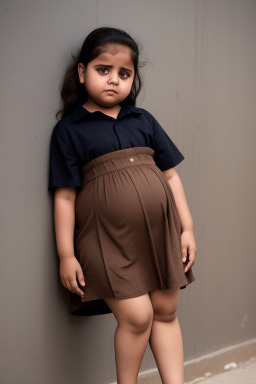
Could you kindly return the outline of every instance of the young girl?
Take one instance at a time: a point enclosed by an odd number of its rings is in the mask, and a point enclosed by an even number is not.
[[[61,93],[63,104],[61,119],[54,128],[51,141],[49,189],[54,191],[54,214],[57,248],[60,259],[60,276],[62,283],[71,293],[70,313],[76,315],[96,315],[113,312],[117,322],[114,343],[118,384],[135,384],[146,347],[149,341],[163,383],[183,384],[183,351],[181,331],[176,313],[179,291],[194,280],[191,268],[195,260],[196,248],[192,221],[181,181],[174,167],[185,158],[154,117],[144,109],[134,107],[141,85],[139,70],[139,53],[137,44],[126,32],[113,28],[98,28],[89,34],[85,40],[78,56],[66,72]]]

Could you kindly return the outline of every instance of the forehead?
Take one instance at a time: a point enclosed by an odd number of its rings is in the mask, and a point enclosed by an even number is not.
[[[117,44],[110,44],[101,48],[99,55],[90,63],[97,64],[95,63],[106,64],[117,65],[117,64],[121,67],[134,67],[130,48],[126,46]]]

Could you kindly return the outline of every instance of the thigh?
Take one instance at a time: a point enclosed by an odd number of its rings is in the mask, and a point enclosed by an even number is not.
[[[120,299],[108,298],[104,299],[105,301],[112,311],[119,325],[120,324],[128,324],[138,328],[148,326],[152,323],[153,316],[153,312],[152,303],[148,294],[145,294],[140,296],[132,298],[124,299]]]
[[[178,300],[179,296],[180,288],[179,288],[174,289],[156,290],[149,293],[149,296],[152,303],[154,318],[154,320],[165,321],[171,321],[175,319],[178,305]]]

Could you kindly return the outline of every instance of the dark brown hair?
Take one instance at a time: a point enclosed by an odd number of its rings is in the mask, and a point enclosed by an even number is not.
[[[102,27],[94,30],[87,36],[83,43],[78,56],[72,55],[73,61],[66,71],[61,88],[61,110],[57,112],[56,117],[60,114],[61,118],[69,114],[78,100],[81,104],[85,103],[88,97],[84,84],[80,84],[78,74],[78,64],[83,63],[86,69],[87,64],[98,56],[106,45],[111,44],[120,44],[129,47],[131,50],[131,56],[133,61],[135,73],[134,79],[130,94],[128,96],[122,103],[127,102],[135,107],[137,97],[141,89],[142,84],[139,69],[143,64],[139,64],[139,50],[138,45],[130,35],[121,29],[106,27]]]

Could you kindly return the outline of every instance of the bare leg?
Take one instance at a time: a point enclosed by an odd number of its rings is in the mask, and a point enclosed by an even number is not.
[[[149,343],[158,367],[158,368],[163,384],[184,384],[184,371],[183,348],[182,337],[179,323],[176,312],[178,301],[178,297],[180,289],[157,290],[149,294],[152,302],[154,314],[152,329]]]
[[[128,299],[105,299],[106,302],[111,309],[118,323],[116,330],[114,343],[115,347],[115,354],[117,378],[117,384],[136,384],[140,367],[148,342],[152,325],[153,313],[152,304],[148,294],[137,297]]]

